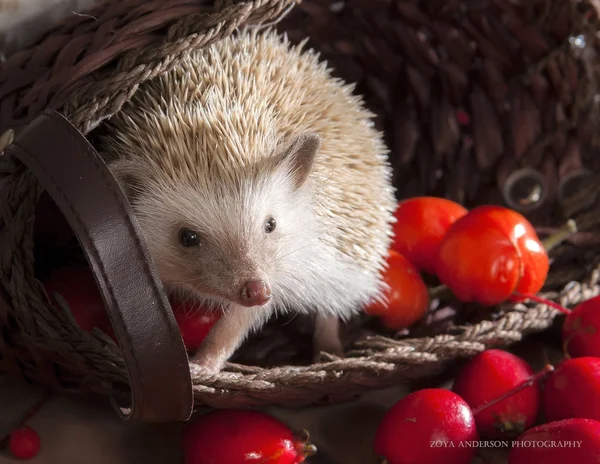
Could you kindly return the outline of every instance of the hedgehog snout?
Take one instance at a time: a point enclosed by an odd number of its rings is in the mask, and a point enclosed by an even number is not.
[[[270,286],[264,280],[255,280],[253,281],[249,281],[242,287],[241,294],[241,302],[243,305],[248,307],[265,305],[272,297]]]

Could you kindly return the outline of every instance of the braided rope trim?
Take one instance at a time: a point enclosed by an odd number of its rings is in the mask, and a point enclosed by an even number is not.
[[[84,14],[67,18],[53,29],[36,44],[9,57],[6,62],[0,64],[0,116],[2,129],[22,127],[47,108],[62,111],[85,134],[120,109],[121,105],[130,98],[142,82],[170,69],[187,54],[196,49],[207,46],[229,35],[241,25],[254,26],[276,22],[290,10],[297,0],[261,0],[247,1],[217,0],[122,0],[102,3]]]
[[[86,83],[70,96],[69,103],[64,106],[65,115],[84,133],[89,133],[102,121],[118,112],[124,103],[131,98],[141,83],[169,71],[179,62],[183,60],[194,51],[208,46],[230,35],[242,25],[257,24],[276,21],[289,10],[290,5],[295,4],[294,0],[258,0],[250,3],[238,3],[227,7],[218,13],[209,16],[202,14],[184,18],[171,27],[168,32],[168,42],[151,47],[141,52],[132,50],[121,60],[115,74],[98,82]],[[60,93],[56,98],[60,100]]]
[[[192,371],[192,378],[196,407],[203,405],[214,407],[245,407],[271,404],[294,405],[344,401],[369,390],[385,388],[393,385],[442,373],[449,365],[463,359],[467,359],[491,347],[505,347],[521,340],[525,335],[544,331],[552,325],[559,312],[545,305],[537,304],[529,306],[518,303],[496,321],[486,321],[460,329],[460,333],[415,339],[397,340],[379,336],[374,336],[356,344],[355,349],[342,359],[331,357],[328,362],[299,367],[262,368],[245,366],[229,363],[221,373],[214,375],[199,374]],[[545,298],[559,302],[563,306],[574,304],[600,294],[600,265],[590,275],[584,283],[571,282],[558,294],[543,294]]]

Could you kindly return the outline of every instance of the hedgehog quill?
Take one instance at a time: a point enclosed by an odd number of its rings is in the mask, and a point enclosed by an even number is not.
[[[395,201],[386,147],[360,97],[353,94],[354,87],[332,77],[331,71],[313,50],[290,44],[286,37],[272,32],[244,31],[194,53],[170,71],[143,84],[120,112],[106,123],[107,131],[101,138],[100,148],[133,207],[166,290],[180,293],[224,313],[191,361],[197,372],[218,372],[246,338],[276,313],[297,312],[316,315],[314,349],[342,354],[336,326],[359,312],[370,300],[382,298],[384,287],[381,277],[391,240]]]

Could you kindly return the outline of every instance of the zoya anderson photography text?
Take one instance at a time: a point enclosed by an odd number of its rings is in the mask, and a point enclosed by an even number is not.
[[[475,441],[460,441],[456,442],[449,440],[435,440],[430,442],[430,447],[435,448],[454,448],[458,447],[473,448],[507,448],[511,447],[530,448],[578,448],[582,446],[582,441],[573,440],[569,441],[565,440],[561,441],[541,440],[517,440],[511,441],[505,440]]]

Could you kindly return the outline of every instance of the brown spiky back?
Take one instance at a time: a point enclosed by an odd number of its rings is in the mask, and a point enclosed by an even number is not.
[[[330,77],[330,71],[312,51],[290,46],[289,42],[274,32],[251,31],[237,34],[192,54],[170,71],[142,85],[137,93],[107,125],[111,127],[110,136],[105,139],[109,150],[118,156],[135,160],[151,167],[150,175],[167,189],[182,182],[198,187],[199,199],[206,179],[212,184],[238,185],[241,172],[276,153],[276,144],[307,132],[318,133],[322,144],[311,176],[315,190],[316,212],[331,244],[371,272],[379,272],[384,265],[390,240],[392,213],[396,205],[390,183],[391,173],[381,135],[373,127],[372,114],[364,109],[361,99],[353,93],[353,87]]]

